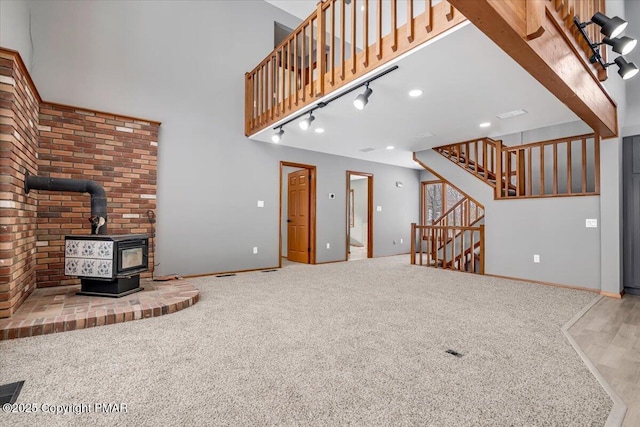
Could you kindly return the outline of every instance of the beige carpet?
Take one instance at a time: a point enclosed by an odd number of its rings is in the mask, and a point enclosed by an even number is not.
[[[202,291],[200,304],[173,315],[80,331],[0,342],[0,384],[26,380],[18,402],[55,405],[105,402],[127,403],[127,413],[64,415],[26,414],[0,414],[0,425],[22,426],[91,425],[335,425],[533,426],[538,425],[590,426],[603,425],[612,403],[563,336],[559,328],[594,297],[591,293],[508,281],[408,265],[408,255],[317,266],[293,264],[271,273],[256,272],[223,278],[210,277],[192,280]],[[464,354],[459,358],[445,352],[448,348]]]

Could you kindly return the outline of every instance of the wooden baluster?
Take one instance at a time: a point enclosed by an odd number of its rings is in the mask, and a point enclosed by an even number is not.
[[[298,105],[299,97],[299,56],[298,33],[296,33],[294,39],[294,72],[295,88],[294,86],[295,103],[296,107]]]
[[[527,195],[530,196],[532,195],[532,187],[533,181],[532,164],[533,150],[530,146],[527,150],[528,164],[528,171],[527,173],[528,177],[527,184],[528,182],[527,189]]]
[[[594,134],[594,163],[595,171],[594,169],[595,189],[595,193],[600,195],[600,138],[598,134]]]
[[[352,65],[351,70],[352,74],[356,74],[356,43],[357,45],[356,36],[356,19],[357,15],[356,6],[356,1],[352,0],[351,5],[351,37],[351,61]]]
[[[527,172],[525,168],[525,149],[519,149],[517,152],[517,166],[516,170],[517,194],[518,196],[522,196],[526,194],[526,178]]]
[[[470,236],[470,256],[471,254],[470,261],[470,268],[471,272],[475,273],[475,231],[471,231]]]
[[[376,56],[378,59],[382,59],[382,0],[378,0],[377,5],[377,33],[376,52]]]
[[[502,198],[502,166],[501,162],[502,158],[502,141],[496,141],[495,148],[495,175],[496,179],[495,188],[496,189],[495,194],[495,199],[499,199]]]
[[[446,268],[447,262],[447,254],[448,234],[448,229],[446,229],[441,231],[446,232],[445,236],[444,237],[444,244],[442,245],[443,257],[443,268]]]
[[[345,8],[345,0],[340,0],[340,21],[341,25],[340,30],[340,53],[341,69],[340,76],[341,80],[345,80],[345,58],[346,56],[345,51],[346,47],[345,34],[345,21],[346,17]]]
[[[425,3],[425,13],[424,11],[426,25],[425,23],[425,27],[427,31],[427,32],[431,32],[433,28],[433,17],[432,4],[432,0],[426,0]]]
[[[487,156],[488,152],[487,154],[488,149],[486,139],[485,141],[484,139],[480,141],[482,153],[483,163],[483,167],[485,171],[485,174],[484,179],[486,183],[488,180],[488,176],[489,166]]]
[[[394,53],[397,49],[398,45],[397,40],[397,0],[391,0],[390,4],[391,10],[391,31],[392,41],[391,48]]]
[[[447,20],[450,21],[453,19],[454,15],[454,7],[447,1],[445,0],[443,1],[444,5],[443,5],[445,8],[445,15]]]
[[[270,69],[271,75],[271,86],[270,90],[269,95],[271,110],[271,120],[273,121],[274,117],[276,116],[275,112],[277,104],[277,86],[278,82],[277,81],[277,58],[274,54],[272,57]]]
[[[330,1],[329,12],[331,16],[331,28],[329,32],[330,38],[330,65],[331,69],[330,78],[330,83],[333,87],[335,83],[335,1]]]
[[[294,86],[294,74],[295,76],[294,65],[292,59],[292,48],[294,45],[293,39],[290,39],[287,43],[287,58],[286,62],[287,66],[286,68],[287,72],[288,88],[288,109],[290,112],[292,108],[293,96],[294,92],[292,90]]]
[[[415,266],[415,262],[416,236],[416,223],[412,223],[411,226],[411,240],[410,244],[411,260],[411,264]]]
[[[481,163],[478,156],[478,146],[477,148],[478,141],[474,141],[473,144],[473,155],[476,166],[476,175],[479,175],[479,171],[478,171],[481,166]],[[484,171],[484,167],[482,167],[483,169]]]
[[[465,232],[463,228],[460,234],[460,254],[458,264],[458,269],[459,271],[463,271],[463,266],[465,259],[464,252],[465,254],[464,241],[464,234]]]
[[[315,88],[313,72],[314,67],[313,50],[314,38],[313,23],[313,19],[311,19],[308,26],[309,28],[309,34],[308,57],[308,70],[309,90],[308,95],[311,100],[314,96],[315,92],[314,88]],[[316,50],[321,49],[318,45]]]
[[[368,67],[369,49],[368,37],[369,27],[368,22],[369,24],[369,0],[364,0],[363,21],[363,65],[366,69]]]
[[[572,155],[571,151],[572,147],[572,142],[573,141],[570,140],[566,141],[567,145],[567,194],[571,194],[572,192]]]
[[[557,195],[558,193],[558,152],[557,147],[558,143],[554,141],[553,146],[553,195]]]
[[[301,65],[300,69],[301,71],[301,78],[300,76],[301,83],[301,88],[302,100],[303,104],[306,100],[306,84],[307,77],[306,67],[308,62],[310,68],[311,66],[310,61],[307,61],[306,44],[306,26],[303,25],[301,35],[301,59],[300,57]]]
[[[544,164],[545,156],[545,145],[543,144],[541,145],[540,146],[540,195],[544,195],[546,193],[545,188],[545,162]]]
[[[412,43],[414,39],[414,30],[413,7],[413,0],[407,0],[407,32],[406,36],[409,43]]]
[[[583,194],[587,192],[587,153],[586,138],[582,138],[581,144],[582,154],[582,192]]]
[[[507,150],[505,153],[506,154],[505,159],[506,163],[505,164],[505,197],[509,197],[509,192],[511,185],[511,170],[512,172],[511,154],[512,152]]]
[[[251,100],[251,82],[250,73],[245,73],[245,134],[248,135],[251,133],[251,114],[250,110]]]
[[[315,95],[316,97],[324,95],[325,91],[324,85],[327,62],[326,47],[326,20],[322,2],[318,2],[317,12],[317,59],[318,81]],[[313,40],[311,42],[313,45]]]
[[[260,124],[264,123],[266,120],[266,74],[264,66],[264,62],[260,68],[261,79],[260,96]]]

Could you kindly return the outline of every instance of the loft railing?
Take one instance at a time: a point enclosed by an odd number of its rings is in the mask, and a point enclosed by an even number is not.
[[[502,159],[504,163],[500,167],[503,179],[497,181],[496,198],[530,198],[539,197],[597,195],[600,191],[600,143],[599,138],[595,133],[510,147],[502,147],[503,154]],[[502,190],[507,183],[515,189],[515,194],[505,194]]]
[[[489,138],[484,138],[433,148],[438,152],[473,175],[495,188],[495,199],[596,195],[600,193],[600,140],[597,134],[581,135],[515,146],[504,146],[501,141],[495,141]]]
[[[411,258],[411,264],[424,265],[433,267],[450,269],[475,273],[484,274],[484,224],[476,227],[463,227],[425,226],[412,223]],[[447,242],[436,250],[432,250],[434,246],[438,246],[442,241]]]
[[[271,126],[283,118],[305,107],[321,97],[339,89],[358,78],[461,23],[467,20],[445,0],[352,0],[349,5],[343,0],[325,0],[318,3],[316,10],[307,18],[256,67],[245,75],[245,134],[249,136]]]

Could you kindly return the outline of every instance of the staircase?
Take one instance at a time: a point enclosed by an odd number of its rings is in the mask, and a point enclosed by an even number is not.
[[[484,207],[472,198],[456,189],[460,194],[460,199],[444,213],[429,225],[422,225],[412,224],[412,234],[411,263],[433,267],[483,274],[484,270],[483,248],[484,244]]]
[[[486,137],[433,148],[437,152],[494,188],[494,199],[599,195],[600,161],[600,142],[598,134],[585,134],[575,136],[508,147],[503,145],[502,141]]]

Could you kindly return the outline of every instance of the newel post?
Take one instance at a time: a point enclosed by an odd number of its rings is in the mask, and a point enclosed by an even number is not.
[[[485,225],[481,223],[480,228],[480,274],[483,275],[485,274]]]
[[[415,266],[415,253],[416,227],[416,223],[412,223],[411,226],[411,240],[410,244],[411,260],[411,264]]]

